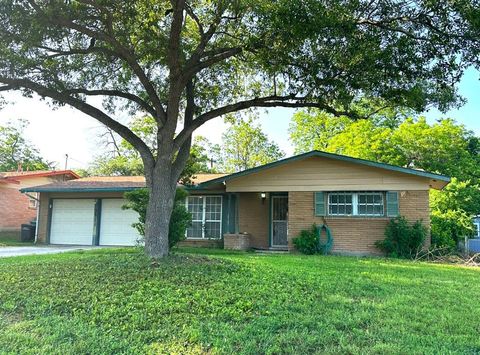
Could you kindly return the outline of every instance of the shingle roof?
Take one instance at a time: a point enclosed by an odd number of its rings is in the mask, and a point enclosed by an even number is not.
[[[79,178],[80,176],[71,170],[37,170],[35,171],[18,171],[0,172],[0,178],[11,178],[16,179],[14,178],[35,177],[53,176],[62,175],[69,175],[75,178]]]
[[[145,187],[145,178],[142,176],[95,176],[91,177],[88,177],[61,182],[55,182],[50,184],[25,188],[20,190],[22,192],[86,192],[101,191],[106,192],[129,191],[140,188]],[[191,180],[196,184],[223,176],[225,174],[197,174]]]

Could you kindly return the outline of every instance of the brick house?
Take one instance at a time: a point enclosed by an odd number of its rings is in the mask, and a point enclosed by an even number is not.
[[[34,194],[27,195],[20,193],[20,189],[39,185],[48,184],[53,182],[69,180],[80,177],[72,171],[67,170],[65,171],[28,171],[0,172],[0,232],[19,233],[21,224],[27,223],[36,219],[37,209],[37,201]]]
[[[193,186],[184,187],[190,192],[185,203],[192,216],[192,226],[188,229],[184,245],[211,246],[225,240],[226,245],[236,247],[246,244],[242,237],[248,235],[248,245],[253,248],[264,249],[289,250],[293,249],[292,239],[303,229],[308,229],[313,223],[328,225],[333,235],[333,252],[359,255],[380,253],[373,244],[383,238],[386,225],[391,218],[402,215],[412,222],[420,220],[429,228],[430,222],[429,199],[429,188],[441,189],[450,182],[448,177],[427,172],[317,151],[312,151],[255,168],[228,175],[199,174]],[[144,186],[144,178],[134,177],[106,178],[82,179],[27,189],[23,190],[40,193],[39,242],[68,244],[77,243],[108,245],[133,244],[138,237],[130,226],[136,218],[132,211],[121,210],[123,192]],[[78,235],[79,225],[85,225],[83,236]]]

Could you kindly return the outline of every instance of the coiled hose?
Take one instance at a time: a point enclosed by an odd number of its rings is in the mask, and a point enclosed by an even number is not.
[[[323,224],[317,227],[317,234],[319,238],[318,250],[323,254],[328,254],[332,248],[333,246],[333,239],[332,234],[330,229],[327,225]],[[322,235],[322,231],[326,231],[324,235]]]

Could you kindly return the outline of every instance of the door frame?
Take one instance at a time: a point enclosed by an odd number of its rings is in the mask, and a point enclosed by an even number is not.
[[[287,225],[287,244],[285,245],[274,245],[273,242],[273,199],[276,197],[282,197],[287,199],[287,207],[288,205],[288,192],[272,192],[270,193],[269,194],[269,219],[268,223],[269,233],[269,247],[288,247],[288,206],[287,209],[287,217],[286,221]]]

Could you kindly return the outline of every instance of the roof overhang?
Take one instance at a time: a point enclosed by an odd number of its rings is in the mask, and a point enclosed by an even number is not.
[[[245,170],[201,183],[193,188],[197,190],[206,189],[204,190],[210,189],[214,186],[220,184],[226,184],[229,180],[252,174],[261,171],[269,169],[296,161],[312,157],[320,157],[358,164],[405,174],[429,179],[429,185],[433,188],[441,190],[451,181],[451,178],[446,176],[421,170],[412,169],[368,160],[314,150],[309,152],[297,155],[257,167]]]

